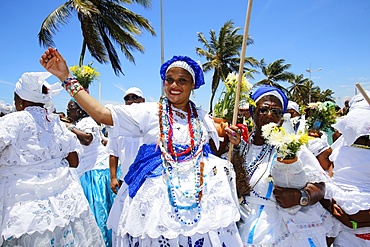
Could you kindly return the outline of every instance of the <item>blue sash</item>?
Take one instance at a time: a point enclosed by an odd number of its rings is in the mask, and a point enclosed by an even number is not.
[[[157,144],[143,144],[140,148],[133,164],[129,168],[128,172],[124,178],[125,183],[128,185],[129,195],[132,199],[134,197],[144,182],[146,178],[151,178],[156,177],[162,175],[163,170],[161,154],[160,148],[155,145]],[[203,156],[208,158],[208,154],[212,152],[208,143],[203,146]],[[177,158],[179,161],[184,160],[190,158],[191,154]],[[176,151],[184,149],[184,146],[177,145],[175,148]]]

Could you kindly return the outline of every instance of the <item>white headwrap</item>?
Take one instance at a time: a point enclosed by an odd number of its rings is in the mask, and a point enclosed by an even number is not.
[[[308,144],[308,149],[315,155],[313,156],[317,156],[329,148],[330,148],[330,146],[328,142],[326,133],[325,133],[322,131],[320,131],[322,135],[319,137],[311,139],[309,139]]]
[[[344,139],[344,145],[352,145],[358,137],[366,135],[370,135],[370,106],[361,94],[356,94],[351,100],[349,104],[350,108],[348,114],[346,115],[340,120],[332,126],[336,129],[341,133]],[[369,90],[365,92],[370,96]]]
[[[287,109],[292,109],[296,111],[297,113],[301,112],[299,110],[299,106],[296,102],[290,101],[288,101],[288,104]]]
[[[177,67],[182,68],[189,72],[191,75],[194,83],[196,82],[195,79],[195,73],[193,69],[184,61],[179,61],[181,60],[177,61],[176,61],[169,65],[166,71],[166,74],[168,70],[172,68]]]
[[[276,97],[280,100],[283,107],[284,107],[285,103],[284,105],[284,101],[282,97],[279,93],[280,92],[274,91],[269,91],[267,92],[266,92],[258,97],[255,101],[256,102],[258,102],[261,98],[266,96],[268,95],[272,95]]]
[[[14,105],[10,105],[10,104],[3,102],[5,101],[0,100],[0,112],[4,114],[8,114],[14,111],[15,109]]]
[[[45,79],[51,76],[52,74],[48,72],[28,72],[23,74],[16,84],[15,92],[21,99],[36,103],[43,103],[48,110],[51,111],[53,110],[52,98],[51,97],[59,94],[62,89],[63,89],[60,83],[57,83],[50,85]],[[43,95],[42,91],[42,87],[43,85],[48,88],[48,93]]]

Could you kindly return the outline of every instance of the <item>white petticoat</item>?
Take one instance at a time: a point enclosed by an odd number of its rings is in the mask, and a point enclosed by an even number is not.
[[[233,227],[240,217],[235,188],[235,174],[231,164],[227,160],[222,160],[210,154],[208,159],[204,159],[204,173],[208,175],[204,179],[205,186],[201,203],[201,217],[199,221],[193,225],[188,226],[180,223],[173,211],[174,209],[169,203],[166,181],[161,176],[153,178],[147,178],[133,199],[127,195],[126,185],[122,185],[118,193],[109,217],[108,224],[118,236],[118,239],[124,239],[128,236],[134,237],[139,237],[143,239],[155,239],[162,238],[173,239],[180,238],[202,234],[209,235],[222,228],[233,229]],[[180,213],[190,219],[196,218],[197,209],[189,211],[180,210]],[[233,243],[240,242],[239,234],[233,233]],[[190,205],[194,199],[182,200],[181,205]],[[115,220],[119,217],[119,221]]]

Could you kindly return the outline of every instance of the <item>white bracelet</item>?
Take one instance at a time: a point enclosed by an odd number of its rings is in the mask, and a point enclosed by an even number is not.
[[[72,131],[76,126],[74,124],[70,124],[67,128],[68,130]]]

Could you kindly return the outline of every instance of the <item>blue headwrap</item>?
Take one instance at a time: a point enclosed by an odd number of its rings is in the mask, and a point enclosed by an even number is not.
[[[251,98],[257,103],[257,101],[261,98],[266,95],[274,95],[274,91],[275,92],[275,96],[281,101],[283,108],[283,113],[285,113],[287,109],[288,102],[288,98],[287,97],[282,90],[278,89],[278,88],[267,85],[263,85],[265,86],[261,86],[252,94]],[[252,115],[252,112],[253,106],[250,106],[249,109],[249,110]]]
[[[162,80],[165,81],[167,71],[171,65],[172,64],[179,61],[184,63],[177,63],[172,67],[178,67],[182,68],[186,70],[192,75],[194,83],[194,89],[198,89],[201,86],[205,84],[203,72],[201,67],[197,62],[186,56],[173,56],[173,58],[169,60],[162,65],[160,69],[160,75]]]

